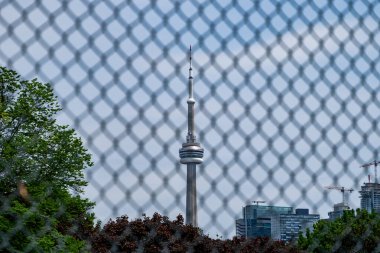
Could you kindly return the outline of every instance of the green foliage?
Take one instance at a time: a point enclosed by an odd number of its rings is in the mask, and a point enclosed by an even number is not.
[[[91,159],[80,139],[75,135],[74,131],[66,126],[57,125],[54,116],[60,109],[57,100],[49,84],[43,84],[34,79],[30,81],[20,79],[16,72],[0,67],[0,153],[1,157],[0,164],[0,192],[9,194],[16,190],[17,182],[23,181],[29,185],[37,185],[41,182],[49,182],[53,185],[64,188],[69,188],[81,192],[81,187],[86,185],[83,174],[83,170],[92,165]]]
[[[0,206],[0,238],[0,243],[3,243],[7,246],[0,252],[13,252],[16,250],[22,252],[84,252],[86,245],[83,239],[87,239],[79,231],[86,225],[92,229],[93,219],[92,215],[87,215],[87,219],[78,220],[79,216],[64,204],[67,200],[69,202],[72,197],[68,194],[65,199],[54,199],[52,196],[44,199],[39,199],[30,206],[23,203],[15,196],[9,197],[2,203],[8,203],[9,207],[4,205]],[[70,227],[73,231],[59,229],[62,222],[66,223],[71,222],[72,226]],[[80,208],[87,208],[87,202],[82,202]],[[53,206],[53,208],[46,209],[46,206]],[[57,202],[50,205],[53,202]]]
[[[356,209],[356,213],[352,210],[348,210],[344,212],[343,216],[333,221],[323,220],[318,221],[314,226],[313,232],[307,231],[305,236],[301,235],[299,236],[298,243],[299,248],[306,250],[309,252],[377,252],[377,246],[380,242],[380,216],[376,213],[369,213],[365,210]]]
[[[94,215],[89,212],[95,204],[74,194],[82,192],[82,188],[86,185],[83,171],[92,165],[91,157],[83,146],[81,139],[76,136],[73,130],[65,126],[58,125],[54,117],[60,108],[49,84],[43,84],[34,79],[30,81],[21,79],[16,72],[0,67],[0,232],[0,252],[84,252],[87,246],[85,242],[93,231]]]

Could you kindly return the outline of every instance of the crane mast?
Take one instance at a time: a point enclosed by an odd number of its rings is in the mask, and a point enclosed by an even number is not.
[[[380,163],[380,161],[374,160],[375,161],[365,164],[362,165],[361,168],[367,168],[373,165],[374,167],[375,174],[375,178],[374,183],[378,183],[377,174],[377,165],[379,165]]]
[[[345,195],[345,192],[353,193],[351,192],[355,191],[351,188],[348,188],[350,189],[344,187],[338,186],[327,186],[324,188],[331,190],[338,190],[342,192],[342,202],[343,204],[348,206],[348,201]]]

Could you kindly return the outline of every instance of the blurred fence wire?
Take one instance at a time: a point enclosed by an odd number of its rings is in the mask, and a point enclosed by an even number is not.
[[[151,215],[156,211],[172,218],[185,211],[186,171],[179,163],[178,150],[185,138],[187,126],[186,112],[188,48],[192,43],[196,105],[196,133],[205,150],[204,163],[199,167],[197,180],[199,226],[209,235],[222,234],[226,237],[235,236],[235,219],[241,216],[241,207],[253,200],[264,200],[274,205],[306,207],[325,217],[340,197],[339,192],[326,194],[325,185],[339,185],[357,189],[367,177],[359,165],[378,158],[380,131],[378,121],[380,114],[380,1],[374,1],[144,1],[80,1],[18,1],[2,0],[0,4],[0,64],[16,70],[25,78],[36,78],[52,84],[64,109],[57,120],[73,127],[83,139],[96,164],[85,173],[89,184],[84,194],[96,203],[95,212],[98,219],[105,220],[126,214],[130,217],[140,217],[144,213]],[[352,193],[350,201],[351,208],[359,207],[358,193]]]

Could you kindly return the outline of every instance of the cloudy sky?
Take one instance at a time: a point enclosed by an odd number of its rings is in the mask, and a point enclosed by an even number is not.
[[[380,34],[379,23],[380,3],[376,1],[225,1],[214,3],[207,1],[46,1],[5,1],[0,2],[0,64],[12,68],[25,78],[35,78],[52,84],[64,110],[58,116],[59,123],[73,126],[93,155],[95,166],[87,171],[88,186],[85,195],[96,202],[95,213],[101,221],[124,214],[134,218],[160,211],[172,218],[185,210],[186,169],[178,163],[178,151],[186,135],[186,103],[189,45],[193,46],[193,69],[195,85],[197,136],[205,150],[205,161],[198,170],[197,179],[199,210],[199,225],[213,237],[216,233],[231,237],[235,234],[234,220],[241,215],[241,207],[253,200],[264,200],[271,204],[308,208],[326,218],[334,203],[341,202],[341,192],[325,190],[324,186],[335,185],[355,188],[349,199],[353,209],[361,206],[357,191],[373,170],[365,171],[359,165],[378,158],[380,104],[378,91],[380,86]]]

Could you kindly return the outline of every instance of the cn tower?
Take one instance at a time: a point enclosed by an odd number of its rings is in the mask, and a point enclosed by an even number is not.
[[[186,138],[186,142],[182,144],[182,147],[179,151],[180,163],[187,165],[187,181],[186,204],[186,223],[197,227],[197,214],[196,181],[196,164],[201,164],[203,161],[203,156],[204,150],[196,140],[195,131],[195,112],[194,110],[195,100],[193,96],[193,88],[192,65],[191,63],[192,59],[191,47],[190,45],[189,59],[190,63],[188,85],[188,97],[187,101],[188,107],[188,130]]]

